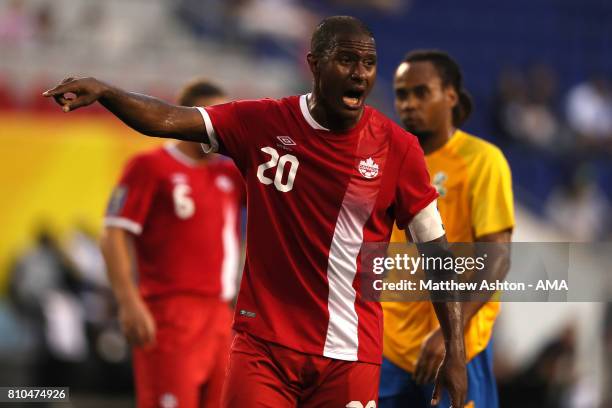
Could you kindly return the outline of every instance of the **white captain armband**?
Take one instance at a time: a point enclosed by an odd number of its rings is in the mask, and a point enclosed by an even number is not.
[[[427,206],[414,216],[408,226],[412,238],[415,243],[419,243],[428,242],[441,237],[445,233],[441,217],[437,207],[437,200],[434,200]]]
[[[209,140],[209,143],[201,143],[201,146],[205,154],[206,153],[216,153],[219,149],[219,145],[216,133],[212,124],[212,122],[208,113],[204,108],[200,107],[196,107],[202,116],[205,126],[205,130]]]

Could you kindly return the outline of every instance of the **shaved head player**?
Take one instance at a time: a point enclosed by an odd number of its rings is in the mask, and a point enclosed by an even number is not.
[[[246,181],[248,198],[247,257],[234,320],[235,337],[230,354],[222,407],[376,407],[382,350],[382,311],[379,303],[365,301],[362,295],[359,260],[363,242],[388,243],[394,222],[402,229],[407,229],[415,242],[440,242],[441,249],[446,241],[436,203],[437,193],[431,185],[418,140],[365,103],[376,78],[377,57],[374,36],[362,22],[349,16],[326,17],[315,29],[307,59],[314,79],[312,93],[275,100],[240,101],[206,108],[177,107],[147,96],[126,92],[92,78],[70,79],[43,94],[56,99],[66,112],[98,101],[133,129],[147,135],[201,142],[207,151],[217,151],[232,158]],[[455,407],[462,407],[466,390],[466,378],[461,307],[457,302],[436,302],[434,306],[448,350],[438,372],[436,398],[442,388],[447,389]]]

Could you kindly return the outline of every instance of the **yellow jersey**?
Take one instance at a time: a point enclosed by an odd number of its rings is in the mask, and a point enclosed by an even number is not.
[[[438,206],[449,242],[472,242],[478,237],[506,230],[514,226],[513,194],[510,169],[502,152],[492,144],[462,131],[458,129],[443,147],[426,156],[426,162],[432,183],[439,192]],[[383,354],[390,361],[409,372],[413,372],[420,353],[421,345],[430,332],[438,328],[439,324],[431,302],[383,302],[384,320]],[[468,361],[486,348],[491,336],[494,323],[500,308],[499,302],[488,302],[475,314],[466,328],[465,337],[466,352]],[[390,242],[405,242],[405,233],[395,228]]]

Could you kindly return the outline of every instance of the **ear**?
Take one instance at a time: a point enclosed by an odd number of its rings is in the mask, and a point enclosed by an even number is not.
[[[307,60],[309,68],[314,77],[318,74],[318,65],[319,59],[316,57],[310,52],[307,55]]]
[[[454,88],[453,86],[447,86],[445,90],[445,95],[448,102],[453,109],[458,103],[459,99],[459,98],[458,94]]]

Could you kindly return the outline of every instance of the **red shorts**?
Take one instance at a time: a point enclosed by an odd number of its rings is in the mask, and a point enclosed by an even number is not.
[[[156,343],[151,347],[133,349],[133,359],[137,404],[138,408],[176,408],[215,407],[220,406],[220,397],[226,369],[231,339],[231,311],[229,305],[217,299],[186,295],[176,295],[170,297],[145,301],[156,322]]]
[[[304,354],[278,345],[261,340],[243,332],[239,332],[234,338],[231,349],[227,375],[223,393],[223,408],[258,408],[262,407],[277,408],[315,408],[376,408],[380,371],[380,366],[368,363],[337,360],[315,355]]]

